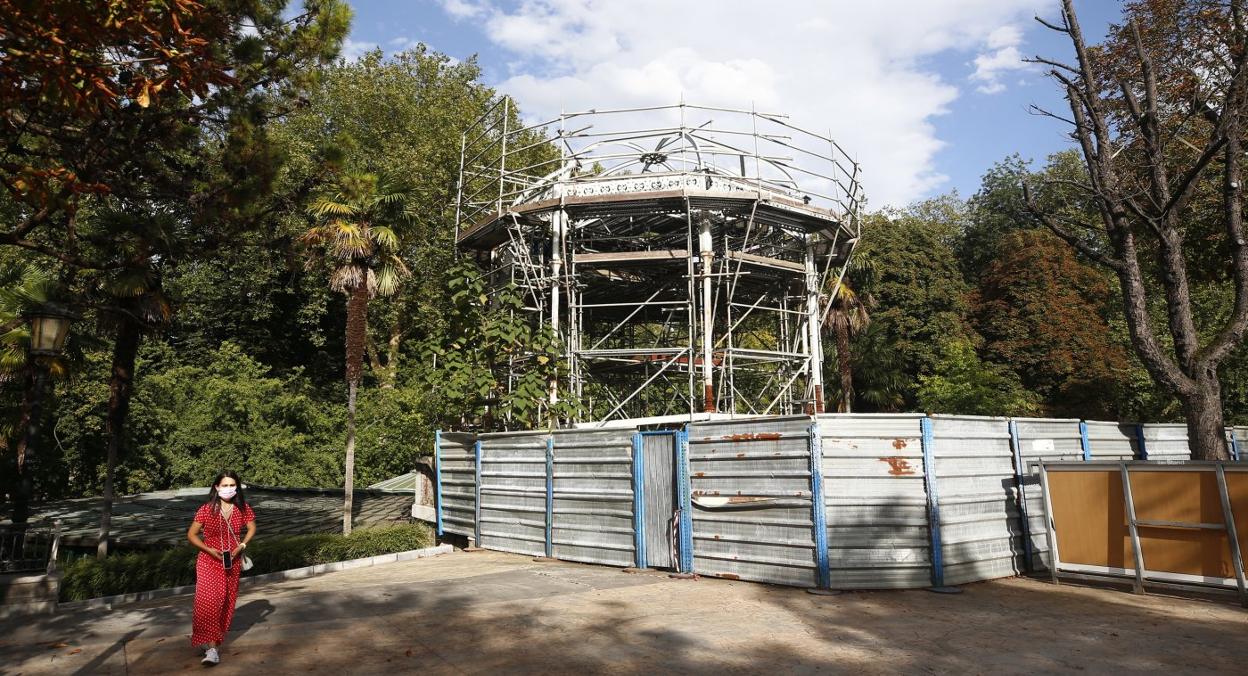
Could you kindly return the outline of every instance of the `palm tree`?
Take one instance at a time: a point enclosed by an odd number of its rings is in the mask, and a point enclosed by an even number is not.
[[[874,300],[869,293],[859,294],[850,284],[851,278],[863,286],[868,286],[874,274],[874,264],[872,260],[860,255],[851,262],[846,273],[833,290],[830,308],[824,324],[825,331],[830,329],[835,338],[840,386],[840,398],[837,405],[837,412],[851,412],[854,395],[853,373],[850,344],[851,337],[865,330],[870,324],[869,307],[874,304]]]
[[[112,329],[115,334],[111,364],[106,422],[108,441],[100,526],[97,544],[97,558],[103,559],[108,555],[116,469],[119,459],[130,402],[133,394],[136,362],[142,336],[145,331],[153,331],[168,325],[173,313],[172,303],[163,292],[158,274],[150,268],[135,268],[123,271],[103,283],[104,301],[99,314],[102,324]]]
[[[346,356],[346,376],[348,388],[348,422],[344,472],[345,477],[343,533],[350,534],[352,525],[356,398],[362,371],[367,328],[368,301],[374,297],[394,294],[410,273],[399,256],[400,244],[397,228],[411,222],[414,216],[410,209],[413,190],[407,185],[388,176],[370,172],[344,172],[339,177],[331,191],[315,199],[308,212],[318,221],[302,236],[301,241],[317,254],[308,263],[313,266],[318,260],[327,260],[332,268],[329,278],[330,288],[347,296]]]

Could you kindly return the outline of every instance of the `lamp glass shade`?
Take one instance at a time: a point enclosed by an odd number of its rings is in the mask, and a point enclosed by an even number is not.
[[[30,351],[34,354],[55,355],[60,354],[63,349],[72,319],[70,316],[59,314],[34,314],[31,318],[31,344]]]

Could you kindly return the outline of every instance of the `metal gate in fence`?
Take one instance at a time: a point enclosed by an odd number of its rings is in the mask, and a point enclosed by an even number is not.
[[[637,432],[634,451],[640,459],[639,493],[640,523],[638,567],[679,569],[678,548],[674,541],[678,539],[678,530],[677,451],[679,431]]]

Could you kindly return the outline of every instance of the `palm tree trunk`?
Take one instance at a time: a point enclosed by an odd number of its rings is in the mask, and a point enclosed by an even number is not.
[[[141,336],[139,326],[128,316],[123,315],[114,346],[109,390],[110,394],[106,424],[108,437],[106,474],[104,480],[103,500],[97,548],[97,558],[102,559],[108,555],[114,496],[114,486],[115,474],[129,406],[133,391],[134,369]]]
[[[354,463],[355,447],[355,424],[356,404],[358,385],[362,376],[365,341],[367,330],[367,314],[368,292],[365,284],[361,283],[350,290],[347,305],[346,358],[346,372],[348,384],[348,419],[347,440],[344,473],[344,498],[343,531],[344,535],[350,535],[352,528]]]
[[[838,406],[838,411],[845,413],[851,412],[853,396],[853,382],[848,321],[843,317],[835,317],[834,324],[836,337],[838,366],[841,388],[841,400]]]
[[[348,417],[345,468],[343,527],[343,535],[349,535],[352,531],[354,459],[355,451],[355,425],[357,382],[350,382],[348,386]]]

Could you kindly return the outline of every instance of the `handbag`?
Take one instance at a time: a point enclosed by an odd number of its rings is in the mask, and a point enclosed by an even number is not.
[[[244,553],[241,557],[240,566],[241,564],[241,571],[247,571],[251,569],[254,564],[248,555]],[[234,539],[236,545],[242,542],[234,530],[228,519],[224,519],[228,531]]]

